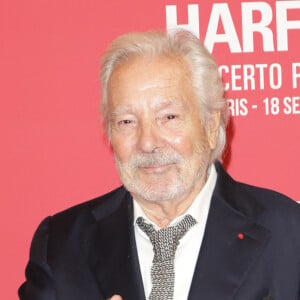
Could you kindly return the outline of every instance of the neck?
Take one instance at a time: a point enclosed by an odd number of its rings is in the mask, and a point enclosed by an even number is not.
[[[178,204],[171,203],[167,201],[164,202],[166,203],[158,203],[148,204],[144,205],[140,203],[143,210],[148,219],[153,222],[161,228],[165,228],[169,226],[172,221],[179,216],[185,213],[192,203],[193,202],[189,203],[186,202]]]

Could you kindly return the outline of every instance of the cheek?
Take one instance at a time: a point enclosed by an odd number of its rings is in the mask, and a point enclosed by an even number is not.
[[[134,145],[131,140],[125,137],[118,137],[112,136],[111,141],[111,145],[114,153],[121,162],[125,162],[129,160],[134,150]]]
[[[206,133],[203,127],[197,123],[198,124],[192,123],[184,129],[178,132],[174,135],[172,139],[169,139],[169,144],[171,144],[174,149],[180,153],[185,156],[189,156],[193,155],[197,153],[200,154],[204,152],[209,152],[208,146],[208,142]]]
[[[184,156],[192,154],[194,147],[194,141],[193,136],[189,134],[185,131],[178,131],[177,133],[172,135],[167,138],[167,143],[179,153]]]

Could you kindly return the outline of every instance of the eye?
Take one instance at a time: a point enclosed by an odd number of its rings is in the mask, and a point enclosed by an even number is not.
[[[120,130],[126,130],[134,128],[136,125],[136,121],[135,119],[131,119],[127,118],[129,119],[125,118],[127,119],[121,119],[115,124],[117,124],[117,128]]]
[[[173,113],[164,113],[158,118],[161,125],[171,126],[175,126],[181,118],[179,114]]]
[[[118,122],[120,126],[121,125],[127,125],[132,123],[132,121],[127,119],[126,120],[122,120]]]
[[[173,114],[169,115],[167,115],[167,119],[170,120],[175,119],[177,116]]]

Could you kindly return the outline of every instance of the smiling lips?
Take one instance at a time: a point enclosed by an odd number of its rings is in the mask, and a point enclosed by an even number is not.
[[[174,165],[174,163],[166,163],[168,164],[163,164],[151,165],[139,167],[141,169],[142,169],[148,173],[148,172],[151,173],[161,173],[165,171],[172,165]]]

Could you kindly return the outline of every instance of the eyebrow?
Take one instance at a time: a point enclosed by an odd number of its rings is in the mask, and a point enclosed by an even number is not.
[[[156,103],[156,101],[152,104],[151,102],[151,107],[157,110],[164,109],[164,108],[168,108],[169,106],[173,106],[173,105],[178,107],[182,106],[180,102],[174,98],[171,98],[173,99],[158,101]]]
[[[132,111],[132,107],[133,106],[129,105],[124,107],[119,107],[115,109],[114,110],[111,114],[112,117],[116,116],[121,114],[128,113],[131,111]]]
[[[165,100],[154,100],[153,103],[151,103],[150,107],[155,110],[159,110],[167,108],[171,106],[181,107],[183,105],[175,98],[171,98],[173,99]],[[111,112],[111,117],[114,118],[122,114],[132,113],[133,109],[133,108],[132,104],[121,107],[118,107]]]

